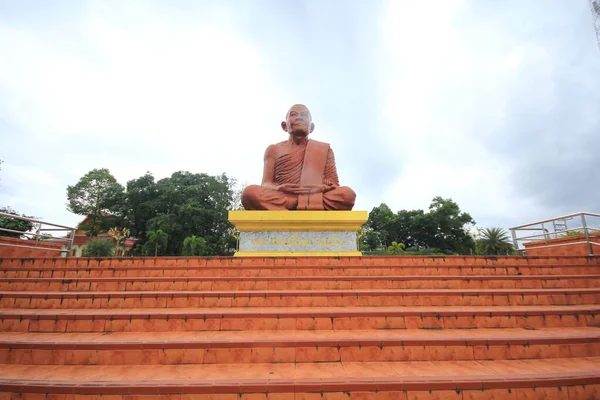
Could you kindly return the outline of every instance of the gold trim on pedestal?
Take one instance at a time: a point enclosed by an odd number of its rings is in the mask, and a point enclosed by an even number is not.
[[[229,220],[236,228],[239,232],[252,231],[355,231],[359,231],[368,218],[368,211],[229,211]],[[297,252],[293,255],[299,255]]]

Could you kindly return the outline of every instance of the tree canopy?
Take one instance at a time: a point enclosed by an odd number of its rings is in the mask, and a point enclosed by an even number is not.
[[[127,182],[124,209],[124,214],[129,222],[132,235],[136,237],[142,237],[147,229],[148,221],[157,215],[155,209],[158,195],[157,186],[153,176],[149,171],[146,174],[136,179],[131,180]]]
[[[228,255],[235,247],[235,239],[232,235],[233,229],[227,218],[227,212],[235,206],[236,199],[234,193],[236,182],[225,174],[213,176],[207,174],[179,171],[166,178],[156,181],[153,175],[149,172],[140,177],[127,182],[126,189],[119,185],[107,169],[95,169],[86,174],[77,184],[68,188],[69,210],[88,217],[89,223],[79,227],[88,231],[90,236],[95,236],[112,228],[119,229],[128,228],[132,236],[139,240],[132,254],[161,255],[183,255],[184,238],[193,236],[204,241],[202,251],[204,255]],[[143,246],[151,240],[151,245]]]
[[[68,210],[76,214],[87,216],[89,220],[88,226],[84,227],[90,237],[95,237],[102,231],[109,228],[101,224],[102,216],[117,215],[124,199],[123,195],[124,189],[110,173],[108,169],[93,169],[81,178],[77,184],[67,187]],[[114,221],[105,221],[109,223]]]
[[[425,249],[435,252],[450,254],[470,254],[474,249],[474,241],[466,232],[466,225],[476,223],[469,214],[461,211],[459,207],[453,200],[440,197],[434,197],[427,213],[422,210],[402,210],[395,213],[384,203],[374,208],[370,213],[361,242],[361,248],[369,252],[380,251],[384,252],[395,242],[404,244],[407,252]]]
[[[152,215],[146,222],[146,229],[153,230],[161,229],[169,235],[169,241],[166,248],[166,254],[182,255],[184,238],[194,235],[203,238],[206,242],[205,255],[220,255],[227,254],[230,249],[235,248],[235,242],[230,233],[232,227],[227,218],[233,199],[232,183],[226,175],[213,176],[180,171],[175,173],[169,178],[159,180],[156,184],[154,192],[154,198],[151,203]]]

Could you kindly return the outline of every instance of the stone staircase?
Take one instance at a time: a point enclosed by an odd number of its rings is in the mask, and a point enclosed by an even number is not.
[[[278,399],[334,400],[363,399],[600,399],[600,257],[484,257],[240,258],[42,259],[0,258],[0,399],[169,399],[269,400]]]

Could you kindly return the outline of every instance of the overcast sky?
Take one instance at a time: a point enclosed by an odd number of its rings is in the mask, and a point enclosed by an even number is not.
[[[433,197],[452,198],[483,227],[511,226],[580,211],[600,212],[600,57],[587,0],[567,0],[311,1],[249,0],[30,1],[0,0],[0,159],[4,160],[0,174],[0,204],[57,223],[74,225],[82,218],[66,211],[66,189],[92,168],[108,168],[122,185],[150,170],[158,180],[180,170],[228,175],[242,182],[261,183],[263,149],[286,138],[279,125],[290,105],[303,102],[310,108],[316,128],[311,137],[330,143],[335,151],[341,183],[357,191],[356,209],[369,209],[384,202],[395,210],[427,209]]]

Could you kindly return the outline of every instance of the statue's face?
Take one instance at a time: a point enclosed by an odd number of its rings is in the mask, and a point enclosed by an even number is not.
[[[314,130],[314,125],[312,122],[311,114],[305,105],[294,105],[289,110],[286,117],[286,121],[281,123],[282,129],[288,133],[300,136],[306,136]]]

